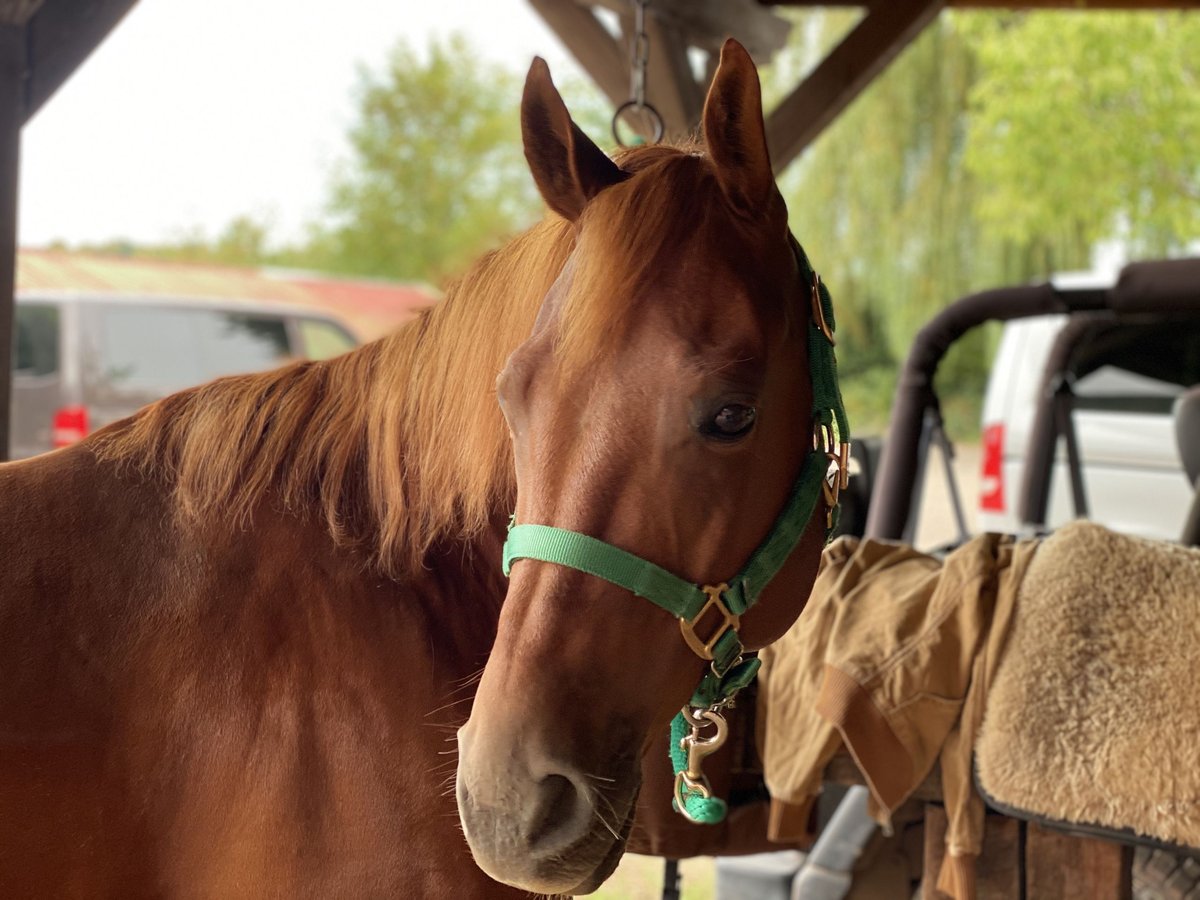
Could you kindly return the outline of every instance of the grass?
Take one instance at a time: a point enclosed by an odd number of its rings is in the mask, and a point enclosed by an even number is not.
[[[660,858],[626,854],[610,879],[596,892],[589,896],[598,900],[661,900],[665,861]],[[699,857],[682,861],[680,868],[681,874],[682,900],[712,900],[716,894],[716,875],[715,860],[710,857]]]

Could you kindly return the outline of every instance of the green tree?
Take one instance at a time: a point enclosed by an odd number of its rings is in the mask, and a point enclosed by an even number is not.
[[[999,238],[1016,242],[1033,233],[1085,247],[1105,238],[1126,237],[1135,253],[1163,254],[1200,237],[1200,169],[1195,150],[1200,143],[1200,106],[1196,94],[1200,76],[1200,16],[1182,13],[1061,13],[962,17],[980,61],[980,77],[971,90],[969,143],[965,162],[979,184],[978,216],[983,227]]]
[[[436,281],[456,271],[502,236],[536,217],[539,202],[523,160],[519,130],[520,82],[514,73],[482,60],[460,35],[446,41],[432,41],[423,57],[401,40],[380,70],[362,69],[356,98],[357,120],[349,132],[351,158],[334,179],[329,210],[333,225],[319,232],[314,251],[331,269],[367,275]]]
[[[943,15],[836,121],[782,180],[795,231],[833,289],[838,302],[841,361],[852,408],[871,427],[885,419],[895,370],[921,325],[954,298],[972,291],[1087,266],[1097,240],[1124,236],[1137,254],[1171,252],[1200,235],[1200,168],[1191,149],[1200,143],[1200,107],[1193,96],[1200,66],[1200,18],[1173,14],[1083,14],[1075,13],[960,13]],[[961,411],[954,424],[970,427],[988,369],[992,336],[982,331],[962,342],[942,366],[943,396]],[[788,75],[802,69],[854,21],[845,14],[815,13],[799,20]]]
[[[269,254],[267,250],[268,232],[267,224],[248,215],[242,215],[234,218],[218,236],[209,256],[213,261],[231,265],[251,266],[260,264],[268,260]]]

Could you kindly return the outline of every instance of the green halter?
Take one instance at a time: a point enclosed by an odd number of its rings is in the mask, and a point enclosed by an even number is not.
[[[515,560],[525,558],[566,566],[609,581],[677,616],[684,638],[694,652],[712,663],[688,705],[672,722],[671,756],[676,774],[675,805],[690,821],[713,824],[724,819],[725,802],[712,796],[699,766],[703,757],[715,751],[724,739],[725,722],[718,712],[757,674],[759,659],[745,658],[738,632],[740,616],[752,606],[798,544],[823,494],[827,506],[826,537],[835,526],[838,495],[848,476],[849,429],[837,381],[833,334],[834,320],[830,295],[795,239],[791,240],[803,281],[811,286],[811,317],[808,333],[814,428],[813,450],[807,454],[784,508],[768,534],[743,567],[728,582],[699,587],[638,556],[588,535],[547,525],[511,524],[503,553],[503,571],[507,577]],[[715,612],[721,618],[714,630],[702,638],[696,629]],[[715,738],[700,739],[700,729],[711,724],[718,728]]]

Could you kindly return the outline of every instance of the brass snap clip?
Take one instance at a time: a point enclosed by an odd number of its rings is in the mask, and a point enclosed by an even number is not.
[[[740,617],[732,613],[725,604],[722,596],[730,589],[725,582],[714,586],[704,586],[700,589],[709,597],[705,604],[691,620],[680,617],[680,629],[686,643],[697,655],[706,660],[714,660],[713,649],[730,628],[736,632],[740,624]],[[722,620],[717,628],[707,640],[702,639],[696,632],[696,627],[709,611],[714,608],[720,615]]]
[[[686,752],[686,767],[675,776],[674,796],[678,810],[690,821],[695,821],[687,810],[686,798],[696,795],[708,800],[712,795],[711,787],[702,770],[703,760],[721,748],[728,738],[728,724],[716,708],[696,709],[685,706],[682,712],[691,727],[691,732],[680,740],[680,748]],[[710,725],[716,729],[710,737],[702,737],[701,732]]]

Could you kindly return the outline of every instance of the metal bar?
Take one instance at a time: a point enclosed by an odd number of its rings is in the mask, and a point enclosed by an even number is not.
[[[681,879],[678,860],[666,859],[664,869],[664,879],[662,895],[662,900],[681,900]]]
[[[918,443],[916,455],[916,465],[908,490],[908,514],[899,538],[905,544],[914,545],[917,527],[920,516],[934,430],[938,427],[939,416],[936,405],[936,398],[931,398],[930,405],[926,407],[922,414],[920,438]]]
[[[958,533],[957,537],[958,543],[965,543],[970,537],[956,474],[953,465],[956,454],[955,447],[945,430],[944,425],[940,418],[933,440],[940,447],[949,498]]]
[[[15,289],[17,203],[20,135],[24,114],[24,95],[26,68],[26,28],[18,25],[0,26],[0,461],[9,459],[10,450],[11,390],[13,361]]]
[[[868,514],[866,536],[896,540],[903,534],[912,510],[911,488],[918,465],[925,410],[937,403],[933,382],[938,366],[951,345],[970,329],[990,320],[1000,321],[1067,310],[1069,302],[1049,285],[987,291],[960,299],[943,310],[923,327],[914,340],[899,377],[888,430]]]
[[[1055,399],[1057,430],[1065,442],[1066,460],[1072,494],[1074,518],[1090,518],[1083,473],[1083,466],[1073,416],[1073,403],[1074,395],[1068,379],[1064,379]]]

